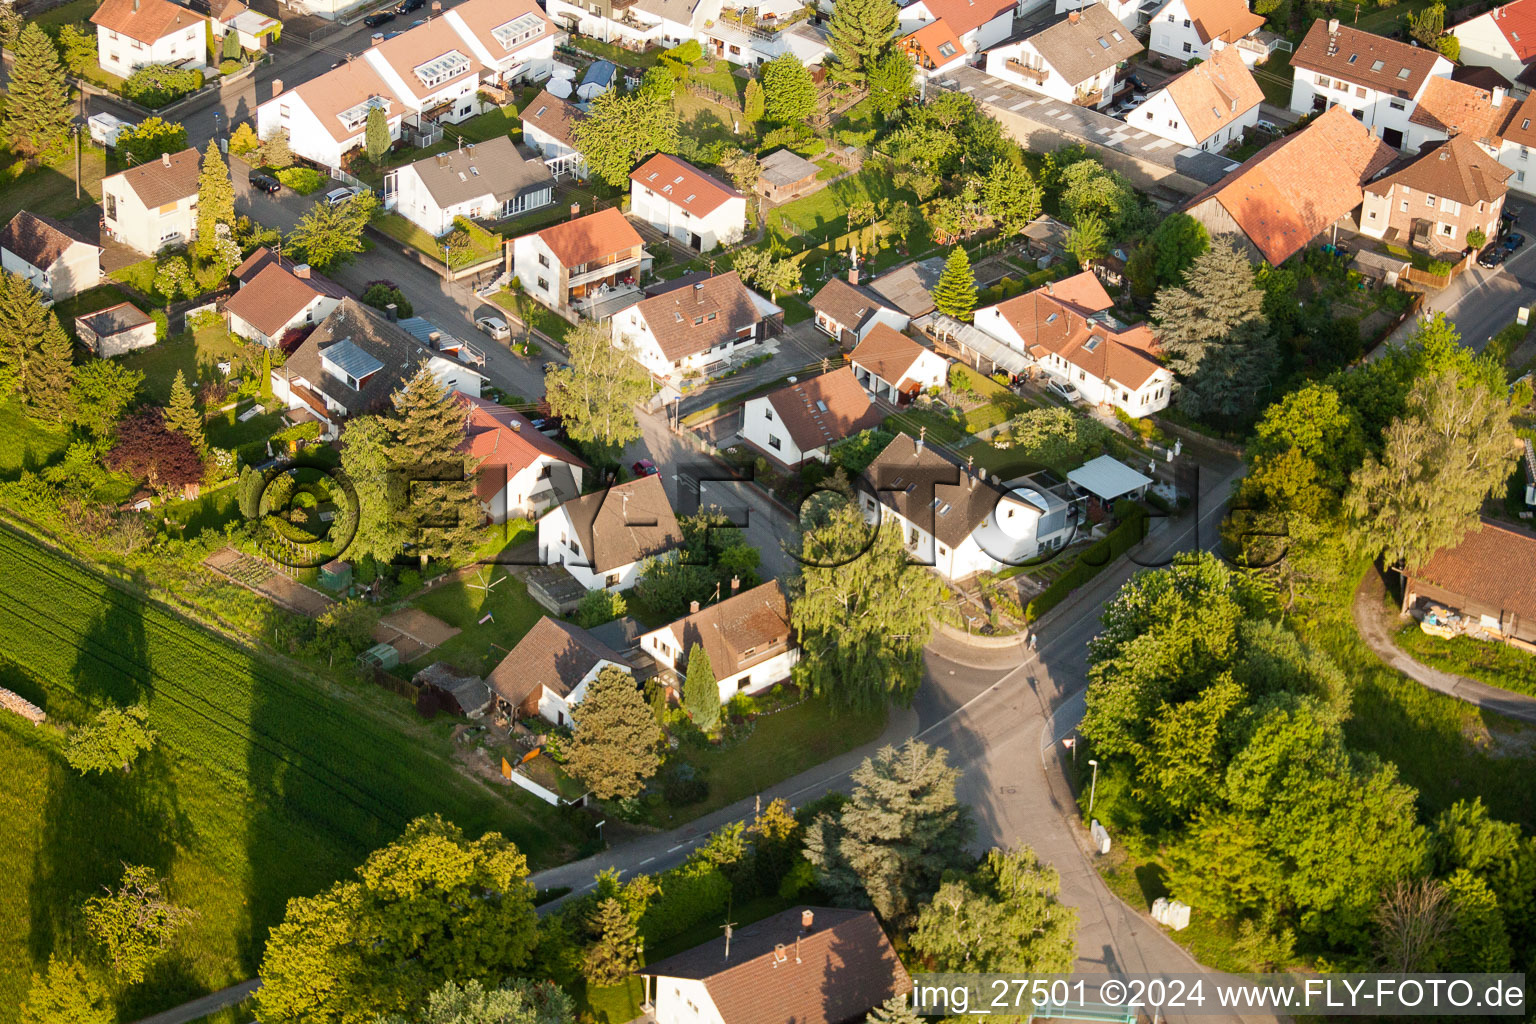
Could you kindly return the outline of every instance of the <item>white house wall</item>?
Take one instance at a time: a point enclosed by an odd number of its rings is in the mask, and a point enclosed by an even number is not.
[[[1325,97],[1328,106],[1342,106],[1353,114],[1377,136],[1396,146],[1405,146],[1414,128],[1410,120],[1424,87],[1421,83],[1418,93],[1409,98],[1403,98],[1310,70],[1298,68],[1294,74],[1290,110],[1304,115],[1312,110],[1315,96]],[[1429,77],[1450,77],[1452,66],[1444,57],[1437,57]],[[1387,138],[1386,132],[1401,132],[1401,139]]]
[[[1256,124],[1259,118],[1259,103],[1226,121],[1214,133],[1203,139],[1198,139],[1168,89],[1160,89],[1126,116],[1125,122],[1128,127],[1144,131],[1187,147],[1218,152],[1233,140],[1241,138],[1245,129]]]
[[[184,67],[191,69],[207,69],[207,46],[205,22],[200,19],[195,24],[162,37],[150,45],[97,25],[98,61],[103,70],[123,78],[129,77],[136,69],[147,65],[184,63]]]
[[[196,238],[197,218],[195,193],[154,209],[147,208],[133,189],[120,176],[103,181],[104,194],[102,202],[105,226],[110,236],[144,254],[152,255],[169,246],[186,244]]]
[[[633,562],[599,575],[594,571],[587,553],[582,549],[568,514],[563,507],[557,507],[541,518],[538,525],[540,559],[543,564],[562,564],[586,590],[604,589],[618,591],[630,589],[637,581],[641,566],[641,562]]]
[[[74,242],[51,267],[45,270],[35,267],[8,249],[0,249],[0,268],[25,279],[40,292],[48,303],[71,297],[98,285],[101,279],[100,254],[96,247]]]
[[[792,668],[798,662],[800,652],[797,646],[787,645],[786,649],[768,660],[737,673],[717,680],[719,698],[723,704],[739,693],[754,695],[760,693],[790,678]]]
[[[1070,83],[1044,59],[1027,40],[994,48],[987,52],[985,70],[987,74],[1020,87],[1026,90],[1070,103],[1076,98],[1075,83]],[[1016,59],[1027,65],[1039,67],[1045,72],[1045,80],[1037,83],[1034,79],[1009,68],[1007,62],[1011,59]]]
[[[1148,49],[1152,52],[1183,61],[1195,58],[1206,60],[1210,58],[1211,50],[1209,45],[1201,40],[1183,0],[1170,0],[1151,18]]]
[[[700,241],[699,252],[707,252],[722,244],[731,244],[742,238],[746,222],[746,201],[744,197],[735,197],[727,200],[705,217],[695,217],[686,210],[672,203],[663,195],[652,190],[638,182],[631,181],[631,214],[685,245],[691,245],[691,235],[698,234]]]
[[[1496,24],[1490,11],[1450,29],[1450,34],[1459,39],[1461,47],[1460,58],[1464,63],[1491,67],[1513,83],[1525,68],[1510,42]]]
[[[653,1017],[656,1024],[724,1024],[723,1018],[716,1007],[703,982],[693,979],[658,977],[649,981],[655,988]]]
[[[494,523],[503,523],[509,518],[534,516],[553,506],[536,507],[530,504],[532,494],[540,489],[539,485],[550,478],[540,475],[547,466],[552,473],[566,471],[561,466],[570,471],[576,491],[581,490],[582,468],[541,454],[534,462],[512,474],[489,502],[482,502],[482,506]]]
[[[515,239],[513,245],[513,272],[525,292],[551,309],[560,309],[566,305],[563,283],[563,269],[558,259],[541,237],[535,233]],[[540,263],[541,256],[546,263]]]
[[[797,465],[808,457],[796,444],[790,433],[766,396],[749,400],[744,407],[741,433],[743,438],[787,465]],[[819,448],[812,457],[826,458]],[[772,438],[780,441],[777,448],[771,443]]]

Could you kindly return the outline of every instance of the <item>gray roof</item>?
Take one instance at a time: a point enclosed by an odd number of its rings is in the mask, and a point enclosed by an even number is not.
[[[693,17],[701,0],[638,0],[634,7],[648,14],[678,23],[691,26]]]
[[[503,136],[417,161],[410,166],[441,209],[489,194],[499,201],[553,187],[553,177],[547,165],[540,159],[526,160],[508,137]]]
[[[151,317],[130,303],[125,302],[75,318],[77,324],[83,324],[99,337],[109,337],[153,322]]]
[[[581,81],[581,85],[595,84],[607,87],[612,84],[617,71],[616,65],[606,60],[598,60],[589,66]]]
[[[424,318],[418,317],[411,317],[398,320],[399,326],[427,348],[441,351],[454,348],[461,343],[459,339]],[[435,333],[438,337],[438,344],[434,346],[431,339]]]
[[[779,186],[796,183],[818,173],[819,169],[816,164],[786,149],[781,149],[762,159],[760,166],[762,179]]]
[[[1029,42],[1053,68],[1057,70],[1069,84],[1080,83],[1142,51],[1144,47],[1103,4],[1093,4],[1079,11],[1068,12],[1052,25],[1028,38]]]
[[[871,281],[868,289],[912,318],[930,313],[934,307],[930,291],[936,285],[943,268],[944,260],[941,256],[919,262],[909,263]]]
[[[324,359],[332,363],[354,378],[360,381],[382,369],[384,365],[380,360],[363,351],[347,337],[319,350]]]

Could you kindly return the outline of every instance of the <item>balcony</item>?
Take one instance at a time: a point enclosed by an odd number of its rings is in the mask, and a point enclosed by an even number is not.
[[[1006,70],[1013,73],[1034,81],[1038,85],[1043,85],[1049,73],[1043,68],[1035,68],[1027,65],[1015,58],[1009,58],[1006,62]]]
[[[568,287],[573,288],[612,276],[626,273],[639,267],[642,261],[647,255],[642,248],[638,253],[603,264],[584,264],[571,268],[567,283]]]
[[[1097,108],[1102,101],[1104,96],[1102,88],[1091,91],[1079,91],[1074,97],[1072,102],[1076,105],[1092,108]]]

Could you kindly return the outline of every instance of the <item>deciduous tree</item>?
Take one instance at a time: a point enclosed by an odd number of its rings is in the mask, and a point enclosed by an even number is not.
[[[1010,850],[992,849],[971,875],[945,882],[927,905],[919,911],[909,944],[937,972],[1044,973],[1069,972],[1075,960],[1077,910],[1059,903],[1060,879],[1056,870],[1040,861],[1031,848],[1025,846]]]
[[[31,987],[21,1008],[21,1024],[114,1024],[117,1017],[107,986],[82,963],[50,955],[47,971],[42,974],[33,974]]]
[[[946,752],[910,738],[900,749],[886,746],[854,770],[852,796],[836,816],[823,813],[806,829],[806,854],[825,890],[843,905],[871,905],[888,925],[905,928],[923,898],[937,890],[943,873],[963,862],[972,825],[968,809],[958,801],[955,791],[961,772],[948,765]]]
[[[204,154],[199,175],[198,192],[197,225],[198,236],[195,245],[195,250],[205,261],[218,255],[218,243],[221,238],[231,238],[235,227],[234,188],[226,165],[215,142],[210,141]]]
[[[158,160],[162,154],[177,153],[187,148],[188,138],[185,127],[178,123],[166,121],[156,115],[145,119],[132,129],[125,129],[120,132],[115,148],[118,158],[132,166]]]
[[[474,980],[461,984],[450,980],[431,993],[424,1008],[408,1015],[395,1014],[379,1018],[374,1024],[570,1024],[575,1018],[574,1004],[569,996],[552,982],[517,979],[501,983],[499,987],[489,988]]]
[[[620,669],[609,665],[589,684],[583,700],[572,710],[574,733],[568,757],[569,766],[600,800],[637,795],[661,765],[657,749],[663,737],[633,677]]]
[[[751,194],[762,173],[761,162],[755,155],[738,148],[733,148],[726,151],[722,158],[721,169],[725,171],[737,189],[745,195]]]
[[[56,47],[37,22],[29,20],[18,34],[13,45],[4,116],[5,135],[15,152],[32,159],[62,146],[68,138],[73,107],[69,100],[69,89]]]
[[[143,371],[128,368],[115,360],[94,359],[74,368],[70,407],[73,422],[98,438],[110,439],[115,432],[116,424],[128,407],[134,403],[144,379]]]
[[[262,139],[259,157],[262,166],[277,170],[285,169],[293,165],[294,159],[287,127],[280,127],[270,132]]]
[[[962,246],[955,246],[950,252],[932,294],[934,305],[940,312],[966,322],[971,320],[976,306],[977,298],[975,279],[968,255]]]
[[[617,898],[610,897],[598,904],[589,925],[596,937],[587,950],[583,960],[585,977],[591,985],[608,986],[622,984],[638,967],[642,943],[630,915]]]
[[[166,429],[160,411],[152,409],[125,418],[119,424],[116,442],[105,458],[109,468],[144,479],[152,489],[170,492],[178,491],[185,485],[200,481],[204,470],[202,458],[185,436]]]
[[[572,130],[574,144],[585,160],[590,174],[614,187],[624,186],[634,165],[654,153],[673,153],[677,151],[679,139],[679,116],[670,98],[647,90],[625,95],[611,89],[593,101],[587,117],[577,122]]]
[[[688,653],[683,695],[683,704],[695,725],[702,731],[707,732],[713,729],[720,717],[719,687],[707,652],[700,644],[694,643]]]
[[[71,766],[83,774],[119,771],[127,773],[140,753],[151,748],[159,736],[147,726],[148,710],[143,704],[124,707],[109,705],[98,712],[92,725],[77,727],[71,731],[66,757]]]
[[[166,953],[177,932],[196,916],[194,911],[173,902],[166,893],[164,883],[150,866],[126,865],[118,889],[106,888],[106,894],[91,897],[84,902],[83,912],[88,932],[103,948],[113,971],[122,982],[135,985],[142,981],[148,968]]]
[[[762,65],[758,72],[764,93],[765,113],[768,120],[782,125],[797,124],[807,121],[816,111],[817,101],[816,87],[809,71],[799,58],[790,53],[785,53]]]
[[[545,376],[547,400],[554,415],[560,416],[570,437],[593,448],[600,459],[613,463],[623,446],[641,435],[634,405],[651,393],[647,374],[633,356],[631,346],[617,346],[608,330],[585,320],[567,335],[566,342],[570,357],[567,366],[550,365]]]
[[[980,194],[984,209],[998,224],[1003,235],[1010,236],[1021,233],[1041,212],[1042,192],[1030,171],[1020,163],[1009,160],[998,160],[991,167],[982,182]]]
[[[318,270],[324,272],[348,262],[365,249],[364,232],[377,210],[377,198],[371,193],[361,193],[336,206],[318,201],[300,221],[288,238],[289,249]]]

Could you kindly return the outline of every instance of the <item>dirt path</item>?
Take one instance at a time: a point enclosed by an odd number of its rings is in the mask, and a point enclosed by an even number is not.
[[[1499,688],[1462,676],[1429,667],[1411,658],[1394,645],[1391,638],[1395,623],[1383,608],[1385,586],[1379,574],[1373,570],[1366,574],[1355,594],[1353,608],[1355,621],[1366,644],[1388,665],[1434,691],[1517,720],[1536,723],[1536,699]]]

